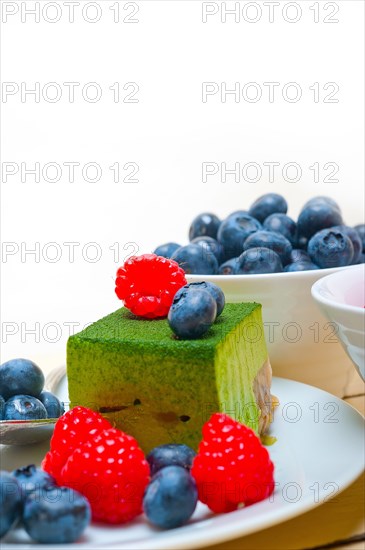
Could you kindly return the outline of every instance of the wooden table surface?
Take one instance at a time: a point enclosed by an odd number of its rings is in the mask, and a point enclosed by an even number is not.
[[[365,476],[363,473],[351,486],[328,502],[304,514],[286,522],[253,534],[205,548],[207,550],[313,550],[329,548],[334,549],[365,550]],[[361,379],[354,370],[345,387],[339,387],[336,393],[365,416],[365,385]],[[1,455],[5,464],[10,463],[15,467],[22,465],[21,456],[18,456],[16,448],[3,448]],[[52,358],[39,358],[38,364],[42,364],[44,372],[65,362],[63,357],[53,356]],[[40,462],[48,447],[48,443],[39,445],[39,456],[34,458]],[[49,365],[46,370],[43,365]]]

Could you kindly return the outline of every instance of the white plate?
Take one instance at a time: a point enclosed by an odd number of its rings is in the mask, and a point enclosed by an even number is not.
[[[205,506],[199,505],[189,524],[174,530],[160,531],[149,526],[143,517],[126,526],[119,527],[95,526],[88,528],[82,540],[74,546],[80,548],[133,550],[198,548],[243,536],[285,521],[325,502],[343,490],[355,480],[364,468],[364,419],[356,410],[336,397],[319,389],[298,382],[277,378],[273,378],[272,392],[280,399],[280,405],[276,411],[271,433],[278,441],[268,449],[275,466],[276,489],[270,499],[232,513],[220,515],[212,515]],[[2,542],[2,549],[18,547],[44,550],[44,546],[31,544],[23,530],[15,530]],[[41,459],[38,447],[33,447],[22,450],[21,463],[29,463]],[[13,452],[7,454],[3,448],[1,456],[2,468],[11,469],[15,467],[14,457],[20,458]],[[57,387],[58,395],[67,400],[67,383],[64,377]],[[66,547],[57,545],[57,550]]]

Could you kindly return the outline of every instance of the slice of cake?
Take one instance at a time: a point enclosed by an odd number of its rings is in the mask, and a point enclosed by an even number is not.
[[[201,439],[202,426],[212,413],[220,411],[251,427],[258,433],[263,433],[270,422],[272,407],[272,399],[270,394],[271,374],[261,315],[261,305],[256,303],[226,304],[224,311],[204,337],[196,340],[179,340],[173,335],[166,319],[147,320],[136,317],[123,307],[69,338],[67,350],[67,372],[71,407],[78,405],[86,406],[102,413],[119,428],[134,436],[146,453],[157,445],[168,443],[184,443],[196,449]]]

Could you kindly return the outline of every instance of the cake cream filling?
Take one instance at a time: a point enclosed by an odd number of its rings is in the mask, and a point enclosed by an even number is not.
[[[253,383],[253,391],[256,399],[256,403],[260,411],[259,423],[258,430],[260,435],[264,434],[268,429],[273,419],[273,412],[278,403],[277,398],[271,395],[270,388],[271,390],[272,376],[272,370],[269,358],[267,358],[258,372]]]

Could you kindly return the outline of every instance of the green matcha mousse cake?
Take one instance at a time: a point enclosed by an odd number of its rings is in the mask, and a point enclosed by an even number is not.
[[[178,340],[173,334],[166,319],[145,320],[135,316],[123,307],[69,338],[67,349],[67,373],[71,406],[82,405],[100,412],[119,428],[135,437],[146,453],[155,446],[166,443],[184,443],[196,449],[201,439],[201,428],[212,412],[224,412],[252,428],[258,433],[263,433],[271,421],[272,399],[270,394],[271,370],[264,335],[261,313],[261,305],[256,303],[227,304],[222,314],[202,338],[195,340]]]

